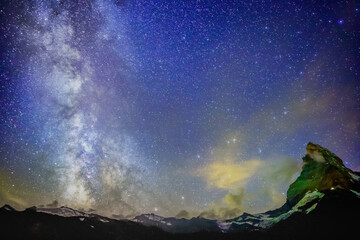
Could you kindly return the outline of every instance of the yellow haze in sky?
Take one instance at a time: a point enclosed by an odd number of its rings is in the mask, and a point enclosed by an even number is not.
[[[254,174],[257,169],[261,166],[262,162],[259,160],[253,159],[255,160],[250,160],[238,163],[226,162],[214,162],[210,164],[201,170],[200,169],[200,174],[204,177],[209,186],[225,189],[231,189],[235,187],[238,187],[240,182],[246,180]]]

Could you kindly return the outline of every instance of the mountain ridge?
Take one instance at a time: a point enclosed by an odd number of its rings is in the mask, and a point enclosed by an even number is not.
[[[42,208],[32,207],[22,211],[18,211],[9,205],[4,205],[0,210],[0,226],[6,225],[13,230],[15,225],[23,229],[25,237],[34,236],[33,228],[37,225],[35,233],[41,236],[46,236],[54,234],[62,239],[69,238],[74,224],[79,230],[81,236],[86,236],[90,239],[99,239],[100,236],[105,235],[110,239],[118,239],[116,235],[127,236],[123,239],[146,239],[151,238],[160,239],[233,239],[240,236],[255,239],[270,239],[274,238],[281,239],[289,235],[293,239],[309,238],[308,234],[315,235],[321,238],[325,236],[346,235],[356,231],[356,220],[360,215],[360,175],[345,166],[341,159],[324,147],[310,142],[306,148],[307,152],[303,159],[303,166],[301,174],[289,187],[285,204],[280,208],[257,214],[245,213],[236,218],[224,220],[212,220],[199,217],[189,219],[167,218],[152,214],[142,214],[131,220],[117,220],[64,207],[56,208]],[[64,233],[53,233],[54,224],[59,222]],[[24,221],[29,225],[28,229],[17,225]],[[313,233],[314,227],[318,232]],[[13,233],[19,234],[14,229]]]

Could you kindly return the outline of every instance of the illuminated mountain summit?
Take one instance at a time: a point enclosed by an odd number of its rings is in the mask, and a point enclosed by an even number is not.
[[[287,193],[287,200],[290,205],[294,205],[304,197],[307,192],[316,190],[322,192],[327,190],[344,189],[351,189],[358,192],[360,190],[359,181],[359,176],[349,169],[345,167],[341,159],[327,149],[311,142],[306,146],[307,153],[305,157],[303,157],[303,168],[301,173],[294,183],[291,184]]]

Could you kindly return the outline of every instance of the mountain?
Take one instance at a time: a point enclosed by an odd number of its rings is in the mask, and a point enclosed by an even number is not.
[[[89,239],[145,239],[169,239],[169,234],[155,227],[147,227],[129,220],[117,220],[104,217],[93,214],[88,215],[72,209],[63,207],[58,209],[54,208],[45,210],[34,207],[29,208],[23,211],[17,211],[8,205],[4,205],[0,210],[0,238],[3,239]],[[75,213],[70,216],[69,213]]]
[[[53,208],[41,208],[33,207],[20,212],[8,205],[4,205],[0,210],[0,236],[7,236],[12,239],[129,239],[269,239],[330,239],[351,237],[357,233],[360,210],[360,175],[345,167],[341,159],[327,149],[313,143],[309,143],[306,148],[307,152],[303,159],[303,166],[301,174],[290,186],[287,192],[287,201],[281,208],[258,214],[252,214],[246,213],[236,218],[225,220],[211,220],[198,217],[189,219],[166,218],[152,214],[143,214],[131,220],[116,220],[75,210],[67,207]]]
[[[287,200],[290,205],[294,205],[298,202],[305,196],[307,192],[311,192],[316,191],[323,192],[328,190],[345,189],[351,190],[359,192],[360,191],[359,182],[360,177],[353,171],[345,167],[341,159],[327,149],[312,143],[307,144],[307,153],[303,160],[303,168],[300,175],[293,184],[291,184],[287,193]]]
[[[66,217],[72,217],[79,216],[90,217],[90,214],[88,214],[84,212],[76,210],[73,209],[68,207],[62,206],[59,208],[41,208],[34,206],[30,208],[27,209],[32,211],[45,213],[55,215]]]
[[[196,218],[188,219],[180,218],[182,219],[172,218],[166,218],[152,214],[144,214],[134,218],[133,221],[140,223],[146,226],[155,226],[160,228],[166,231],[174,233],[192,233],[201,231],[218,232],[222,232],[218,225],[216,220],[211,220],[198,217]]]
[[[253,215],[248,213],[244,213],[244,214],[238,217],[231,219],[223,221],[218,221],[218,225],[222,232],[236,232],[248,230],[252,230],[252,231],[256,230],[260,230],[261,228],[260,224],[262,223],[267,216],[268,215],[262,214],[257,214]]]
[[[274,228],[280,230],[280,226],[285,226],[291,222],[295,225],[303,225],[303,229],[299,227],[294,228],[297,230],[302,229],[299,233],[300,235],[307,230],[312,229],[316,226],[324,225],[330,219],[338,225],[335,229],[348,228],[351,224],[343,227],[341,221],[352,222],[357,222],[353,219],[360,217],[360,178],[359,174],[345,167],[341,159],[327,149],[319,145],[309,142],[306,148],[307,152],[303,160],[303,166],[301,174],[290,186],[287,192],[287,201],[281,208],[255,215],[244,214],[238,218],[221,222],[220,225],[227,225],[227,232],[240,231],[244,229],[257,230],[262,229],[262,231],[274,232]],[[320,220],[312,226],[308,224],[315,218]],[[328,222],[328,226],[333,225]],[[295,222],[294,219],[300,219]],[[331,229],[326,230],[331,232]]]
[[[82,221],[86,218],[91,218],[106,223],[114,219],[111,219],[106,217],[91,213],[88,213],[81,211],[76,210],[68,207],[62,206],[59,208],[41,208],[34,206],[29,208],[28,207],[27,211],[33,211],[39,213],[44,213],[52,215],[55,215],[63,217],[79,217],[80,221]]]

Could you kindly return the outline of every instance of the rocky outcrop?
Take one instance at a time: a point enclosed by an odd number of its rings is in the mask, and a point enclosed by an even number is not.
[[[290,206],[294,206],[305,196],[307,192],[317,191],[321,192],[338,189],[345,189],[359,191],[359,176],[351,170],[345,167],[341,159],[327,149],[316,144],[309,142],[306,149],[308,151],[303,159],[303,168],[301,173],[294,183],[291,184],[287,192],[287,200]]]

